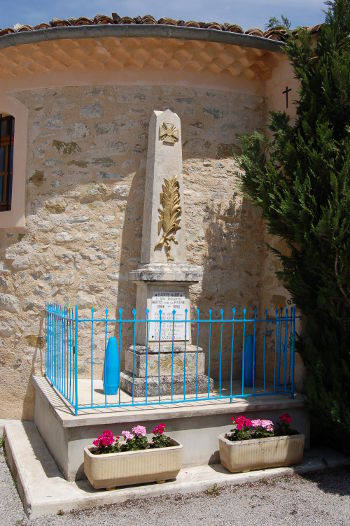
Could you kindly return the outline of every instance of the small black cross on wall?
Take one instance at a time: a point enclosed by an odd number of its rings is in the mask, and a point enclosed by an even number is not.
[[[289,98],[289,92],[290,92],[293,90],[287,86],[285,90],[285,91],[281,92],[286,96],[286,108],[288,108]]]

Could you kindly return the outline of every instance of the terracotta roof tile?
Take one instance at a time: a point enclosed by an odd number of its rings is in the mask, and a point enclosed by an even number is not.
[[[34,28],[33,27],[29,25],[25,25],[17,24],[14,28],[16,32],[33,31]]]
[[[129,17],[122,17],[118,22],[118,24],[131,24],[135,23],[134,19]]]
[[[174,26],[178,25],[178,21],[174,19],[170,18],[160,18],[157,23],[157,24],[162,25],[174,25]]]
[[[240,33],[244,33],[244,32],[241,26],[234,24],[230,24],[226,23],[222,25],[223,29],[223,30],[231,32]]]
[[[10,28],[3,28],[5,29],[0,29],[0,36],[1,36],[13,33],[15,32],[14,29]]]
[[[70,26],[72,25],[68,20],[54,19],[50,21],[50,23],[51,27],[55,27]]]
[[[199,28],[201,27],[199,22],[190,20],[191,21],[186,21],[184,25],[186,27],[190,27]]]
[[[45,23],[40,23],[42,24],[39,24],[35,26],[34,25],[34,30],[47,29],[51,27],[49,24]]]
[[[94,25],[109,24],[142,24],[182,26],[195,28],[212,29],[219,31],[239,33],[244,33],[243,29],[239,25],[227,23],[222,24],[215,22],[205,22],[177,20],[165,17],[156,20],[153,16],[148,14],[142,17],[138,16],[133,18],[125,16],[121,17],[116,13],[112,13],[112,16],[98,14],[92,19],[84,17],[65,19],[52,19],[49,24],[43,23],[34,26],[17,24],[12,28],[6,28],[0,29],[0,37],[17,32],[47,29],[54,27]],[[276,28],[265,31],[258,28],[253,28],[246,30],[244,34],[266,38],[271,40],[282,41],[286,39],[286,31],[281,28]],[[312,33],[317,33],[323,25],[319,24],[306,29]]]
[[[153,16],[149,15],[145,15],[145,16],[141,18],[141,24],[153,24],[153,25],[157,24],[157,22],[155,18]]]
[[[114,23],[113,18],[110,17],[105,15],[99,15],[99,14],[94,17],[94,24],[98,25],[99,24],[112,24]]]
[[[84,17],[80,17],[75,19],[74,18],[70,18],[69,20],[72,26],[92,25],[94,25],[94,21],[95,20]]]
[[[260,37],[264,37],[264,33],[261,29],[257,28],[252,28],[250,29],[249,29],[245,32],[246,34]]]
[[[223,29],[222,25],[219,24],[215,22],[212,22],[206,26],[209,29],[223,30]]]

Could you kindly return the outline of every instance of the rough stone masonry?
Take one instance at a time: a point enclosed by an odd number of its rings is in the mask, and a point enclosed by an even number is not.
[[[100,315],[107,306],[114,315],[122,307],[128,313],[135,304],[135,285],[128,280],[128,274],[140,264],[148,123],[153,109],[171,109],[181,117],[182,126],[184,200],[186,211],[185,239],[188,263],[203,266],[203,280],[191,288],[191,304],[206,314],[211,307],[215,316],[222,309],[273,305],[285,292],[277,286],[273,275],[276,262],[270,261],[267,268],[263,225],[259,214],[239,193],[233,153],[237,148],[239,134],[261,128],[264,123],[265,102],[262,96],[248,92],[201,87],[135,85],[23,89],[12,94],[29,109],[26,211],[26,228],[22,231],[0,230],[0,361],[1,365],[0,396],[7,403],[2,405],[2,416],[31,418],[33,408],[33,395],[29,375],[43,370],[43,304],[48,301],[79,306],[84,313],[93,306]],[[81,334],[79,376],[89,375],[89,348]],[[103,358],[102,336],[95,339],[96,375],[100,375]],[[212,373],[217,370],[217,357],[213,356]]]

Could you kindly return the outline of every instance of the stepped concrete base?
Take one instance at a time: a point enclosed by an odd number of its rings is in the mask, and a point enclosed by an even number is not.
[[[121,389],[130,395],[134,392],[134,397],[145,397],[146,393],[146,382],[145,378],[133,377],[132,373],[126,371],[121,373],[120,380]],[[184,376],[183,375],[167,376],[162,376],[160,379],[160,395],[163,396],[178,395],[184,395]],[[198,379],[195,375],[186,375],[186,380],[185,384],[186,388],[185,392],[186,396],[199,394],[208,393],[208,377],[204,375],[198,375]],[[148,376],[147,379],[147,396],[158,396],[159,392],[159,382],[158,377]],[[209,381],[209,391],[213,390],[214,383],[211,378]]]
[[[230,429],[232,416],[245,413],[250,418],[269,418],[275,421],[282,412],[289,412],[293,420],[293,426],[306,436],[306,448],[309,442],[309,421],[302,396],[297,396],[293,399],[282,396],[260,397],[244,399],[235,399],[231,404],[225,400],[202,401],[158,406],[136,407],[125,407],[82,411],[75,417],[71,409],[55,391],[43,377],[33,377],[35,389],[35,410],[34,419],[38,430],[49,450],[66,479],[71,481],[83,478],[83,451],[85,446],[91,445],[93,440],[106,429],[111,429],[115,435],[121,435],[122,430],[129,429],[136,424],[146,425],[148,432],[159,422],[164,422],[169,435],[183,446],[183,466],[204,465],[219,462],[218,443],[218,435],[226,432]]]
[[[125,371],[121,373],[121,389],[127,393],[136,397],[146,397],[146,369],[147,371],[147,396],[158,396],[160,383],[160,396],[184,395],[184,370],[186,374],[186,384],[185,395],[203,394],[213,390],[214,382],[205,375],[205,355],[202,349],[189,344],[185,347],[184,342],[175,342],[173,348],[171,343],[162,342],[160,353],[158,349],[158,344],[151,343],[148,348],[141,346],[130,347],[125,354]]]
[[[76,482],[69,482],[64,479],[53,458],[44,443],[33,422],[21,422],[17,421],[5,424],[5,448],[8,462],[24,505],[24,509],[31,519],[44,515],[85,509],[112,504],[118,504],[135,499],[178,494],[183,494],[204,491],[212,488],[215,483],[219,488],[251,482],[255,482],[267,478],[285,476],[295,473],[304,473],[329,468],[350,465],[350,458],[330,450],[312,450],[306,453],[302,464],[293,468],[287,467],[233,474],[229,473],[220,465],[207,465],[190,467],[180,470],[176,480],[162,484],[148,484],[131,487],[119,488],[113,491],[94,490],[87,480]]]
[[[184,369],[187,375],[195,375],[197,370],[198,375],[205,375],[205,355],[202,349],[192,345],[187,345],[186,352],[186,369],[184,368],[185,356],[184,344],[175,343],[173,350],[170,343],[162,343],[161,352],[158,351],[158,345],[150,344],[148,349],[144,346],[140,346],[130,347],[125,353],[125,371],[132,373],[133,368],[137,377],[146,377],[146,366],[147,368],[147,376],[158,376],[158,371],[162,377],[167,376],[175,375],[184,376]]]
[[[176,341],[173,348],[171,343],[162,342],[161,353],[158,349],[158,344],[151,343],[148,348],[142,345],[131,347],[125,352],[125,371],[120,374],[120,384],[122,390],[137,397],[146,397],[146,368],[147,370],[147,396],[159,396],[159,384],[160,383],[160,396],[184,395],[184,370],[186,374],[186,395],[205,393],[214,388],[214,382],[204,374],[205,356],[202,348],[188,344],[185,351],[185,344]]]

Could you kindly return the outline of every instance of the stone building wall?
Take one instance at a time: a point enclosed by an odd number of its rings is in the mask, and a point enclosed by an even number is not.
[[[266,280],[270,271],[262,266],[266,256],[263,228],[259,214],[239,193],[232,154],[237,148],[237,135],[263,126],[265,105],[263,97],[245,92],[188,87],[150,86],[134,86],[69,87],[17,91],[13,95],[29,109],[28,132],[26,210],[26,228],[22,231],[0,230],[0,355],[1,365],[0,388],[0,416],[31,418],[33,406],[33,395],[30,380],[30,373],[43,371],[43,307],[45,302],[73,305],[77,303],[84,313],[93,305],[97,315],[103,316],[106,306],[113,316],[122,306],[128,314],[135,304],[135,287],[128,279],[129,271],[137,268],[140,259],[148,125],[152,110],[169,108],[179,115],[182,123],[184,192],[186,213],[186,237],[188,262],[203,265],[203,281],[192,288],[192,303],[207,317],[209,308],[213,308],[213,317],[218,317],[221,308],[229,316],[234,305],[239,312],[245,305],[249,310],[260,306],[262,273]],[[218,375],[218,335],[214,330],[211,373]],[[78,372],[82,375],[89,375],[89,350],[83,348]],[[96,363],[102,363],[102,332],[95,342]],[[207,335],[204,330],[200,342],[205,348]],[[229,336],[224,335],[224,347],[229,346]]]

